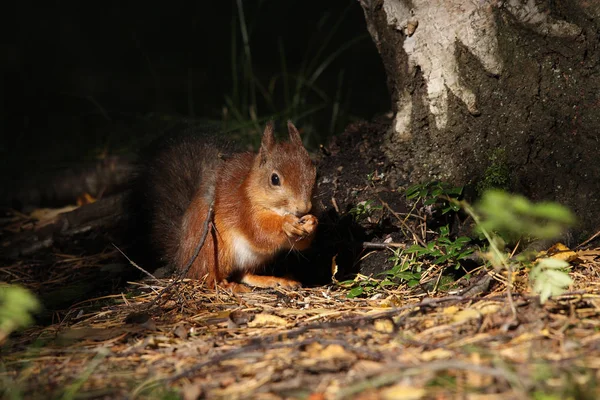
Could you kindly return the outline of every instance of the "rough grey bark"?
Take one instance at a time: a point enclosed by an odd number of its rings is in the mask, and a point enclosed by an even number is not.
[[[553,199],[569,206],[579,215],[584,231],[600,227],[600,57],[600,1],[572,0],[542,0],[476,1],[452,0],[361,0],[369,31],[378,49],[387,72],[395,118],[385,138],[385,153],[395,165],[395,176],[399,182],[413,182],[437,179],[462,184],[493,181],[535,199]]]

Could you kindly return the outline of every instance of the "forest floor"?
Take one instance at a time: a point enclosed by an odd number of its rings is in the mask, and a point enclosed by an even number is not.
[[[249,293],[233,294],[223,290],[208,290],[195,281],[182,281],[164,293],[156,303],[157,294],[173,280],[147,278],[107,292],[111,294],[81,300],[64,309],[46,314],[46,321],[10,337],[1,347],[0,376],[5,398],[197,398],[418,399],[422,398],[515,399],[595,399],[600,392],[600,291],[598,276],[600,248],[577,249],[571,273],[574,283],[568,292],[541,305],[538,297],[531,293],[524,270],[513,276],[512,309],[506,292],[505,275],[481,269],[462,290],[425,291],[419,286],[409,289],[405,284],[390,290],[381,288],[365,298],[348,298],[349,289],[333,284],[295,290],[256,290]],[[52,252],[43,257],[39,255],[2,267],[3,274],[34,290],[44,287],[46,303],[54,297],[66,296],[65,286],[97,279],[98,271],[111,266],[110,260],[120,257],[115,248],[92,255],[78,256]],[[40,280],[40,265],[44,265],[45,282]]]
[[[125,398],[390,399],[600,399],[600,248],[597,234],[547,256],[568,255],[572,283],[567,291],[544,302],[532,292],[528,268],[516,268],[512,274],[470,260],[468,268],[456,262],[435,263],[432,256],[411,266],[422,269],[418,275],[395,275],[395,284],[384,284],[380,274],[396,265],[389,260],[413,243],[438,243],[442,235],[449,240],[460,235],[469,220],[433,218],[429,205],[410,210],[397,182],[389,181],[389,169],[373,125],[357,124],[327,147],[319,164],[318,183],[323,212],[314,251],[295,270],[307,287],[292,291],[256,289],[252,292],[235,294],[222,290],[209,290],[196,281],[144,277],[113,244],[132,242],[132,238],[112,235],[123,213],[122,200],[116,194],[85,205],[28,214],[9,211],[0,220],[0,282],[22,285],[37,295],[44,307],[35,324],[3,339],[0,325],[0,397],[16,399],[55,398]],[[446,224],[449,233],[440,234],[439,227]]]

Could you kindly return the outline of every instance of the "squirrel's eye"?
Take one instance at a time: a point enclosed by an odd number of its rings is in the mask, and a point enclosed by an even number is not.
[[[271,181],[272,185],[277,186],[281,185],[280,184],[280,179],[278,175],[279,174],[273,173],[271,176]]]

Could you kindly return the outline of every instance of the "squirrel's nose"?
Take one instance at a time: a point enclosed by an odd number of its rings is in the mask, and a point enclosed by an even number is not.
[[[303,216],[309,213],[312,208],[312,204],[310,201],[306,201],[308,202],[298,203],[296,206],[295,215],[299,217]]]

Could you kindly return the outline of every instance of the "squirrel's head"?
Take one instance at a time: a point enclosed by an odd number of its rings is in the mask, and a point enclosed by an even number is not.
[[[291,121],[288,121],[289,141],[276,143],[273,131],[273,122],[268,122],[263,135],[259,152],[255,159],[250,179],[251,183],[248,187],[251,192],[250,194],[257,207],[267,208],[282,215],[289,214],[300,216],[308,214],[312,208],[311,202],[316,176],[316,169],[303,144],[298,131]]]

